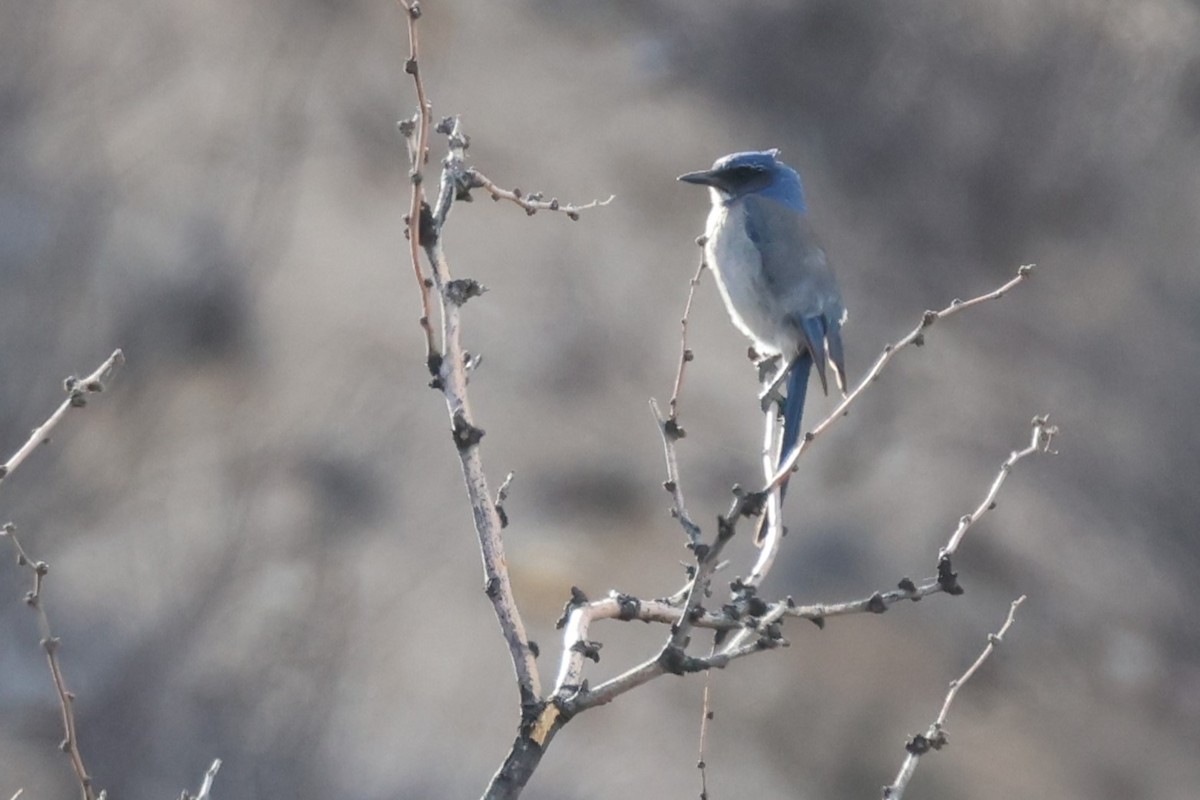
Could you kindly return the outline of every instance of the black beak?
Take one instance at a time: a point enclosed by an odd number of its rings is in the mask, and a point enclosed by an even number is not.
[[[717,181],[716,176],[712,170],[704,170],[684,174],[679,176],[676,180],[698,185],[711,186],[716,185]]]

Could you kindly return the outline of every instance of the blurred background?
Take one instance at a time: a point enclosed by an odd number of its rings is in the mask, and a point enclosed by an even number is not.
[[[1200,392],[1200,4],[1183,0],[914,0],[908,3],[543,0],[503,3],[429,0],[421,24],[424,72],[436,115],[463,114],[474,164],[499,183],[578,202],[618,196],[577,222],[478,199],[455,208],[445,239],[453,270],[490,288],[466,307],[466,346],[485,355],[471,394],[492,485],[515,470],[507,543],[514,582],[548,682],[557,668],[556,619],[571,587],[664,596],[682,584],[683,535],[668,515],[661,451],[647,398],[668,399],[678,352],[678,324],[709,201],[673,178],[732,150],[775,147],[804,174],[812,215],[838,271],[851,316],[845,335],[852,378],[931,308],[991,289],[1035,261],[1035,278],[1008,297],[932,328],[925,348],[908,351],[803,463],[785,513],[792,534],[766,592],[807,602],[849,599],[932,573],[937,551],[1041,412],[1061,426],[1060,455],[1023,461],[956,561],[967,594],[786,631],[792,648],[742,661],[716,677],[708,788],[712,797],[875,797],[903,760],[903,742],[935,717],[948,682],[970,663],[1018,594],[1030,595],[1005,646],[962,694],[950,717],[950,747],[923,761],[910,791],[921,798],[1191,798],[1200,784],[1199,437],[1193,415]],[[402,234],[410,184],[395,121],[414,112],[403,13],[390,2],[177,2],[45,0],[0,9],[0,451],[7,457],[60,401],[63,376],[89,372],[119,345],[129,358],[112,389],[78,414],[0,490],[0,518],[15,521],[27,550],[52,564],[44,595],[77,707],[83,756],[109,797],[175,797],[220,756],[215,797],[476,797],[508,749],[517,722],[516,691],[488,601],[442,398],[426,388],[418,303]],[[702,679],[664,679],[574,721],[555,741],[525,795],[532,798],[694,797]],[[691,511],[710,533],[734,483],[755,484],[760,430],[754,373],[708,276],[695,302],[680,454]],[[0,569],[0,796],[71,797],[75,790],[34,616],[21,602],[31,580],[6,551]],[[607,622],[592,632],[605,646],[593,683],[655,652],[662,629]],[[752,550],[740,541],[727,577],[745,572]]]

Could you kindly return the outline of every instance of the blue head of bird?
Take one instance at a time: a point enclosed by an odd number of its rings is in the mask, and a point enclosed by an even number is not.
[[[710,169],[680,175],[678,180],[709,187],[715,204],[728,204],[746,195],[756,193],[773,199],[801,213],[806,212],[806,203],[800,177],[796,170],[778,159],[778,149],[734,153],[718,159]]]

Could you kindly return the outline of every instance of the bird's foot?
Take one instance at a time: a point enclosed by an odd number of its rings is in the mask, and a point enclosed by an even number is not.
[[[766,413],[774,405],[781,409],[785,398],[779,391],[786,379],[790,365],[786,364],[779,366],[782,359],[779,354],[762,360],[758,364],[759,375],[763,388],[759,396],[762,411]]]
[[[759,355],[754,360],[758,373],[758,377],[760,384],[777,383],[779,378],[779,370],[782,357],[779,353],[771,355]]]

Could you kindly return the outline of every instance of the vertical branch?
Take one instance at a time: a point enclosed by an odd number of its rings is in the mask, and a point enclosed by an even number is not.
[[[664,417],[656,401],[652,398],[650,402],[651,408],[657,422],[663,444],[667,473],[667,479],[663,484],[664,489],[672,495],[673,504],[670,512],[680,523],[689,540],[689,545],[694,548],[702,543],[702,529],[690,516],[686,508],[686,502],[683,493],[675,444],[685,434],[673,412],[670,418]]]
[[[773,486],[768,490],[763,516],[760,521],[764,531],[758,557],[749,576],[744,582],[747,587],[758,588],[772,567],[776,556],[781,546],[783,537],[781,489],[777,486]],[[773,402],[764,414],[764,425],[762,463],[765,485],[769,486],[779,458],[777,450],[775,433],[777,417],[775,406]]]
[[[49,565],[42,561],[35,561],[29,557],[19,542],[13,523],[6,523],[0,531],[0,535],[10,539],[17,554],[18,565],[29,568],[33,574],[33,587],[25,596],[25,602],[37,614],[40,637],[40,644],[46,655],[59,704],[64,736],[59,748],[67,755],[80,787],[83,800],[97,800],[92,778],[87,771],[78,743],[76,722],[73,708],[74,694],[68,690],[57,652],[62,640],[52,635],[48,616],[44,607],[42,592],[45,577],[49,570]]]
[[[538,727],[539,713],[549,707],[541,699],[540,679],[535,661],[536,646],[529,641],[512,589],[500,533],[506,522],[489,490],[478,446],[485,432],[474,424],[467,397],[468,372],[479,362],[464,351],[461,340],[461,306],[485,290],[475,281],[453,279],[439,238],[451,206],[465,174],[464,159],[467,141],[454,118],[437,128],[448,135],[450,151],[444,163],[436,212],[425,202],[422,167],[427,163],[431,108],[419,70],[419,44],[417,22],[422,12],[416,0],[399,0],[407,15],[410,54],[404,70],[413,77],[419,108],[416,119],[399,124],[409,144],[412,188],[409,213],[406,221],[411,261],[421,298],[422,312],[420,323],[426,337],[428,369],[433,377],[432,387],[442,391],[451,420],[451,431],[460,461],[485,571],[485,591],[492,605],[509,650],[518,685],[521,710],[521,730],[507,758],[491,781],[485,796],[491,798],[516,797],[538,764],[542,750],[561,723],[549,726],[540,738],[530,733]],[[437,289],[442,330],[442,353],[435,348],[430,312],[429,289]],[[425,278],[420,262],[421,249],[429,260],[432,279]]]
[[[421,267],[420,258],[421,241],[420,228],[421,209],[424,201],[422,168],[427,163],[431,110],[419,69],[419,42],[417,22],[421,16],[421,6],[414,0],[399,0],[406,14],[410,53],[405,63],[405,72],[413,77],[418,103],[418,112],[415,122],[401,123],[401,130],[410,141],[415,137],[415,144],[410,145],[410,179],[412,186],[409,212],[406,221],[411,263],[420,294],[422,315],[418,321],[425,334],[428,360],[431,372],[435,369],[436,350],[432,325],[430,320],[431,308],[429,293],[430,284]]]
[[[669,421],[677,423],[679,399],[681,394],[686,364],[693,360],[694,356],[687,343],[687,339],[689,320],[696,289],[707,266],[704,251],[707,239],[704,235],[696,240],[701,249],[701,260],[693,277],[689,282],[689,288],[684,310],[680,322],[681,331],[680,344],[680,360],[669,405]]]
[[[467,394],[469,376],[480,360],[464,350],[461,333],[461,306],[486,290],[477,281],[453,279],[441,241],[442,230],[456,198],[468,199],[471,188],[486,187],[493,197],[511,199],[531,214],[542,208],[565,213],[569,219],[577,220],[581,210],[609,203],[596,201],[583,206],[562,205],[555,199],[544,202],[540,193],[525,196],[517,190],[503,191],[483,175],[465,166],[465,152],[470,143],[457,118],[444,118],[435,130],[447,136],[449,153],[444,160],[438,197],[432,207],[426,200],[422,168],[428,161],[431,106],[420,75],[417,19],[422,15],[417,0],[399,0],[407,15],[410,52],[404,71],[413,76],[419,108],[416,118],[398,124],[407,141],[411,168],[412,194],[406,223],[412,265],[421,296],[422,312],[420,323],[426,335],[428,369],[433,377],[430,386],[442,392],[450,416],[452,436],[459,456],[485,571],[485,591],[492,604],[510,654],[520,693],[521,727],[512,748],[486,790],[487,798],[516,797],[532,774],[546,745],[566,720],[555,704],[542,700],[535,644],[529,641],[511,586],[501,533],[508,520],[501,508],[508,481],[494,500],[488,488],[479,447],[484,431],[475,425]],[[430,289],[437,291],[442,332],[441,353],[435,348],[430,309]],[[429,262],[431,277],[426,279],[419,262],[421,249]]]
[[[663,416],[656,400],[651,399],[650,404],[662,437],[667,471],[667,479],[662,486],[672,495],[673,503],[671,513],[681,524],[692,548],[701,543],[702,531],[688,513],[682,488],[675,443],[687,435],[679,421],[679,403],[687,364],[693,360],[694,355],[687,342],[689,320],[696,289],[707,266],[704,250],[707,239],[702,235],[695,240],[701,249],[701,258],[694,275],[691,279],[683,313],[681,318],[680,357],[671,397],[668,405],[669,415]]]
[[[700,800],[708,800],[706,750],[710,723],[714,717],[714,713],[712,709],[712,682],[713,674],[711,670],[705,672],[705,680],[702,703],[702,715],[698,739],[698,745],[697,768],[700,773],[701,785]],[[710,659],[715,653],[715,644],[713,649],[710,653]]]
[[[455,130],[451,134],[451,153],[444,168],[436,222],[424,198],[422,168],[428,161],[431,106],[420,74],[418,25],[422,7],[414,0],[399,0],[406,13],[411,54],[405,64],[405,72],[413,76],[419,109],[415,122],[400,126],[410,144],[412,192],[407,227],[411,261],[421,295],[422,313],[420,323],[426,334],[428,366],[434,377],[434,386],[443,392],[451,418],[453,438],[459,454],[485,568],[485,590],[493,606],[509,648],[519,686],[523,718],[532,713],[540,700],[540,681],[531,648],[511,589],[500,532],[502,523],[486,481],[478,446],[484,432],[474,425],[467,398],[468,358],[461,344],[460,306],[483,289],[474,282],[453,282],[440,241],[441,228],[454,198],[455,176],[462,172],[466,139]],[[438,291],[444,356],[435,349],[430,313],[429,290],[433,285]],[[423,248],[431,266],[432,280],[425,278],[418,255]]]
[[[503,524],[487,482],[479,447],[484,431],[475,425],[467,394],[469,356],[462,347],[461,308],[467,301],[483,292],[483,287],[474,281],[453,279],[442,245],[441,232],[454,200],[459,177],[463,172],[467,141],[456,119],[438,127],[449,136],[450,153],[445,160],[435,212],[426,207],[422,222],[422,246],[429,261],[439,301],[444,357],[439,359],[435,383],[444,395],[451,420],[453,439],[459,455],[485,571],[485,592],[490,600],[509,649],[519,689],[523,720],[531,718],[540,706],[541,686],[534,655],[511,586],[501,533]]]

